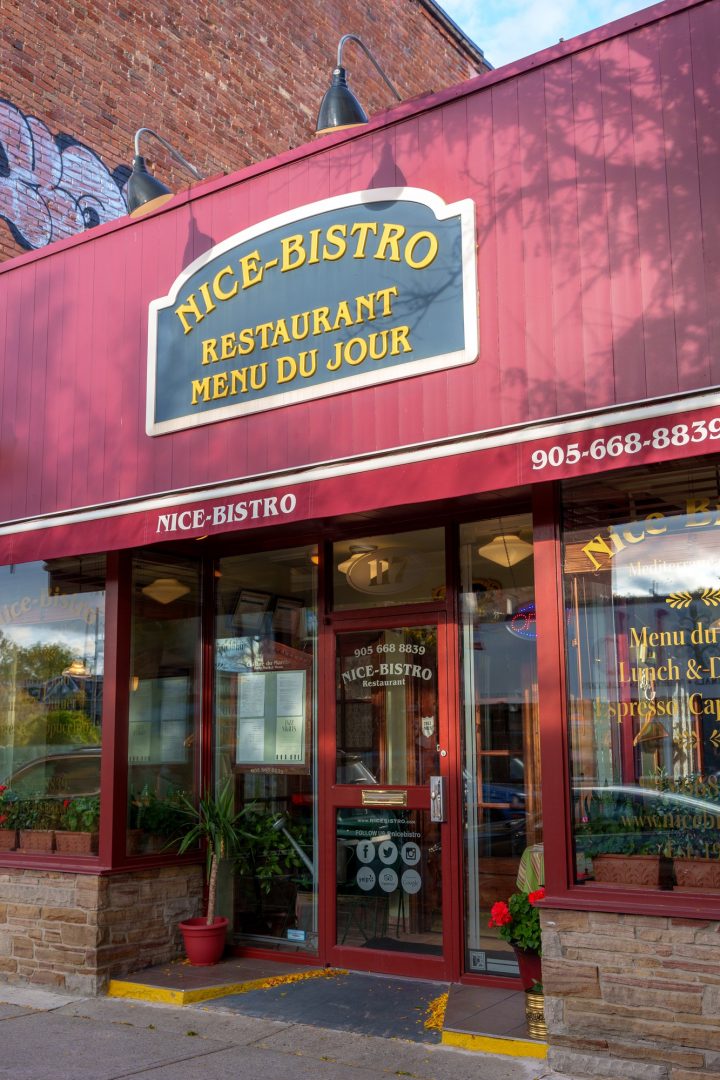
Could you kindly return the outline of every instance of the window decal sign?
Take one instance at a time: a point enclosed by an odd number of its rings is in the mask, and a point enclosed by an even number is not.
[[[194,261],[174,282],[168,295],[149,304],[147,434],[155,435],[470,363],[477,359],[478,337],[474,205],[470,199],[450,205],[431,192],[408,187],[352,193],[309,205],[261,223],[224,241]]]

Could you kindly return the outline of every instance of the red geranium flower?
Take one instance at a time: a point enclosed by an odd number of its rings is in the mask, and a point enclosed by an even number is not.
[[[70,806],[71,802],[71,800],[66,798],[63,802],[63,808],[66,809]]]
[[[503,901],[497,901],[491,908],[490,913],[491,917],[488,924],[489,927],[500,926],[506,925],[512,922],[512,917],[508,905]]]
[[[7,820],[7,815],[0,815],[0,825],[5,823]]]
[[[7,791],[7,785],[0,785],[0,794],[2,794],[6,789]]]
[[[542,887],[535,891],[528,894],[528,901],[532,906],[538,901],[544,899],[545,895],[545,889],[546,888]]]

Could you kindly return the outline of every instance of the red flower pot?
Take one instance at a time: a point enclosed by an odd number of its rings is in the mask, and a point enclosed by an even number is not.
[[[206,918],[202,917],[189,919],[179,924],[183,937],[187,958],[192,966],[209,966],[219,962],[224,952],[228,919],[221,916],[216,916],[212,925],[208,925]]]
[[[524,990],[531,990],[535,983],[542,983],[541,958],[537,953],[513,947],[518,962],[521,984]]]

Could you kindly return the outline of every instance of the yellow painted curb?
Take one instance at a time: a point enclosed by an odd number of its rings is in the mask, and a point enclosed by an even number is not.
[[[342,969],[312,969],[312,972],[299,972],[207,987],[188,990],[180,990],[121,980],[110,980],[106,995],[110,997],[169,1004],[182,1006],[258,989],[266,989],[311,978],[330,977],[347,973]]]
[[[531,1041],[510,1039],[505,1038],[448,1031],[442,1031],[442,1044],[468,1050],[508,1056],[543,1059],[547,1057],[548,1048],[546,1044]]]
[[[189,990],[180,990],[118,980],[110,980],[106,996],[171,1004],[180,1006],[209,1000],[257,988],[262,984],[264,980],[257,980],[253,982],[234,983]]]

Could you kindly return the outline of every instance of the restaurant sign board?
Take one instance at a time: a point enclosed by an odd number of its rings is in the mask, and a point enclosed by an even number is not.
[[[167,296],[149,304],[147,434],[156,435],[467,364],[477,360],[478,338],[474,205],[470,199],[447,205],[435,193],[413,188],[391,188],[357,192],[305,206],[265,221],[231,237],[196,259],[174,282]]]

